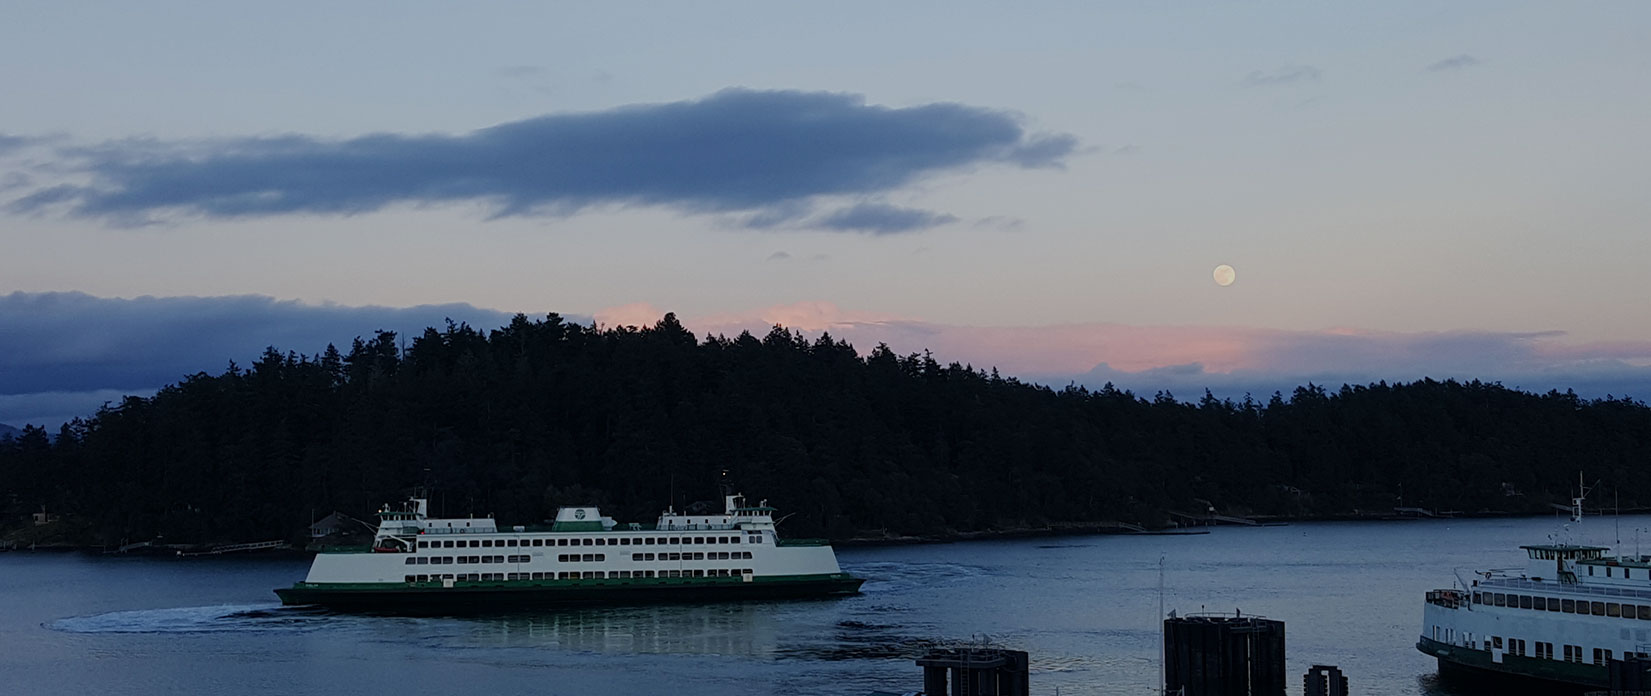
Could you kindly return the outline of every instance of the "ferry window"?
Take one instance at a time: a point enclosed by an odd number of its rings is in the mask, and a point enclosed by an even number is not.
[[[469,560],[468,561],[469,557],[465,556],[456,557],[459,564],[468,564]]]
[[[415,557],[406,557],[404,564],[411,565],[415,564]]]
[[[632,553],[632,561],[644,561],[644,554],[640,553]]]
[[[1606,567],[1606,576],[1608,577],[1612,577],[1613,575],[1613,568],[1609,567]]]
[[[481,546],[491,548],[493,545],[493,540],[481,540]]]
[[[596,538],[593,543],[598,546],[606,545],[606,540],[602,538]]]
[[[1538,596],[1532,598],[1532,608],[1539,611],[1545,611],[1547,598]]]
[[[1493,636],[1492,639],[1492,645],[1493,649],[1501,649],[1503,646],[1502,638],[1499,636]]]
[[[582,541],[582,545],[587,546],[593,546],[596,540],[593,538],[583,538]]]
[[[618,540],[620,545],[630,545],[631,541],[629,538],[622,538]]]
[[[752,559],[753,557],[751,552],[743,552],[743,559]]]
[[[751,538],[751,543],[759,544],[764,543],[762,536],[755,536]]]
[[[647,537],[642,540],[645,545],[655,545],[655,538],[651,537]]]
[[[1604,615],[1605,609],[1605,603],[1601,602],[1590,602],[1591,615],[1600,616]]]
[[[729,543],[737,544],[741,542],[741,537],[736,536],[729,538]]]
[[[1651,606],[1640,605],[1636,607],[1637,618],[1643,620],[1651,620]]]
[[[676,545],[681,543],[680,537],[670,537],[667,539],[667,543],[672,545]]]
[[[1481,593],[1475,591],[1472,595],[1472,602],[1476,604],[1481,604],[1485,603]]]
[[[705,537],[696,537],[692,539],[692,543],[697,544],[705,544]]]
[[[454,548],[455,542],[451,540],[447,540],[443,542],[443,548]]]
[[[469,540],[469,547],[474,548],[480,548],[480,540]]]
[[[1588,567],[1589,573],[1589,575],[1592,576],[1596,573],[1594,573],[1594,569],[1593,565]]]
[[[415,582],[415,575],[404,575],[404,582],[411,583]]]
[[[1556,598],[1548,598],[1547,603],[1547,611],[1554,612],[1560,611],[1560,600]]]
[[[559,554],[557,558],[558,562],[568,562],[568,554]]]
[[[518,541],[514,539],[506,540],[506,547],[518,547]]]
[[[1574,600],[1568,599],[1562,599],[1562,611],[1565,613],[1576,613],[1575,604]]]
[[[602,562],[606,560],[605,554],[595,554],[597,562]]]
[[[1493,593],[1493,602],[1494,606],[1502,607],[1506,605],[1506,595],[1502,593]]]
[[[420,540],[417,544],[419,548],[429,548],[429,542]]]
[[[1521,595],[1519,598],[1519,608],[1525,609],[1529,609],[1533,608],[1533,597]]]

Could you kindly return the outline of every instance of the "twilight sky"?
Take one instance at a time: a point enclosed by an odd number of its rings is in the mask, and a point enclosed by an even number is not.
[[[784,325],[848,338],[863,352],[881,342],[1040,381],[1257,397],[1300,383],[1478,377],[1530,389],[1573,388],[1587,396],[1651,394],[1651,196],[1645,195],[1651,135],[1651,6],[1643,3],[1391,2],[1346,6],[1263,3],[494,3],[20,3],[7,6],[0,46],[0,423],[57,423],[112,399],[253,357],[267,344],[310,354],[380,328],[406,331],[450,317],[488,329],[516,312],[612,323],[650,323],[669,310],[700,334]],[[1211,281],[1219,263],[1238,269],[1230,288]]]

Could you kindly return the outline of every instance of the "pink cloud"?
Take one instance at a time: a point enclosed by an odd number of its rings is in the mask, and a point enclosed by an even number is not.
[[[1339,327],[1308,331],[1226,326],[1137,326],[1109,323],[993,327],[948,325],[888,314],[848,311],[828,302],[804,302],[739,313],[679,318],[694,333],[734,336],[745,330],[759,336],[777,324],[814,336],[824,331],[853,344],[863,355],[882,342],[901,355],[929,350],[942,362],[958,362],[1026,378],[1059,381],[1088,378],[1103,381],[1136,377],[1139,382],[1161,381],[1183,391],[1195,385],[1275,380],[1362,381],[1419,379],[1423,377],[1497,380],[1585,375],[1589,379],[1626,370],[1642,378],[1634,362],[1651,358],[1651,342],[1580,343],[1567,341],[1564,332],[1488,332],[1484,331],[1396,332]],[[623,322],[649,326],[664,313],[647,305],[629,305],[596,313],[600,323],[619,323],[605,317],[632,317]]]

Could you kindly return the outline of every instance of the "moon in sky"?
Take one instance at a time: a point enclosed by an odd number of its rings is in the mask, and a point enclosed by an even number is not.
[[[1213,272],[1213,277],[1216,284],[1223,287],[1231,285],[1235,281],[1236,277],[1235,271],[1232,266],[1225,264],[1221,264],[1216,267]]]

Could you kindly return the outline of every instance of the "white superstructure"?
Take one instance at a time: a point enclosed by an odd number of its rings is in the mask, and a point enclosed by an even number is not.
[[[773,510],[764,503],[749,507],[742,495],[726,495],[722,514],[685,514],[666,509],[651,528],[617,523],[594,507],[563,507],[549,530],[533,532],[521,527],[501,532],[491,518],[430,518],[426,499],[417,498],[379,510],[380,523],[371,552],[318,553],[305,582],[317,584],[360,583],[446,584],[470,582],[682,578],[741,578],[748,582],[779,577],[833,575],[841,572],[832,548],[820,540],[782,540],[776,534]]]

